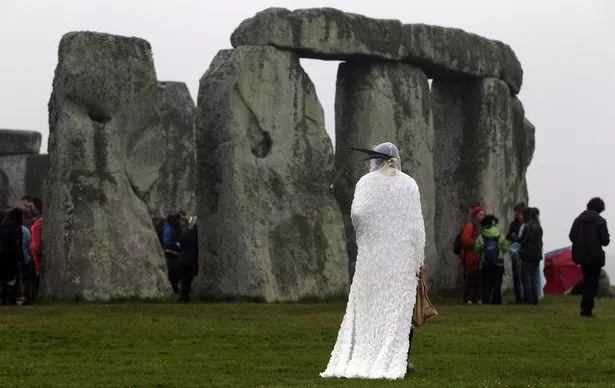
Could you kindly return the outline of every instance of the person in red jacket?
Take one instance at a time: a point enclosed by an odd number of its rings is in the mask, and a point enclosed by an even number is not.
[[[34,278],[32,284],[31,297],[33,302],[34,301],[38,293],[40,281],[40,275],[42,264],[43,249],[42,232],[42,225],[43,219],[42,210],[42,202],[39,198],[34,198],[33,202],[40,216],[37,217],[32,224],[31,229],[32,239],[30,247],[32,254],[35,270]]]
[[[465,225],[461,234],[461,247],[462,245],[461,258],[464,269],[465,285],[464,298],[464,303],[470,304],[475,303],[481,303],[481,288],[479,268],[480,262],[480,254],[476,252],[474,248],[475,242],[481,231],[481,223],[485,215],[485,208],[478,206],[472,209],[470,213],[471,221]]]

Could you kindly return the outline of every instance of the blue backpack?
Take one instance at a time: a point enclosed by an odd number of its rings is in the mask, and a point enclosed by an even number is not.
[[[485,259],[484,264],[490,266],[496,266],[500,257],[499,241],[500,235],[494,237],[487,237],[483,236],[484,242],[483,254]]]

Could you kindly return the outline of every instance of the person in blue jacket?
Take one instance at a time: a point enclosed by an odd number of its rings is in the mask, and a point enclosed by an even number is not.
[[[181,232],[181,222],[179,214],[169,214],[163,227],[162,235],[164,254],[168,273],[168,277],[174,293],[179,294],[179,283],[181,279],[181,274],[179,262],[180,247],[179,243],[179,239]]]

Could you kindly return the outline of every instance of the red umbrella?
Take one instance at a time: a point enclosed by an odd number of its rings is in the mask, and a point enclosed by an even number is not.
[[[543,290],[545,294],[559,294],[563,293],[571,288],[581,280],[583,276],[581,267],[575,264],[572,259],[571,246],[546,253],[545,256],[545,267],[544,272],[546,279],[546,284]]]

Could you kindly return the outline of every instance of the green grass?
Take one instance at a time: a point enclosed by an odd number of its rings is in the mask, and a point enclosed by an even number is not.
[[[374,387],[385,386],[482,387],[515,386],[532,387],[615,386],[615,299],[597,301],[596,320],[583,319],[578,316],[578,297],[549,297],[540,306],[470,306],[444,301],[435,301],[441,314],[416,331],[412,355],[417,370],[399,382],[322,379],[318,375],[326,366],[345,307],[344,303],[257,304],[243,303],[181,305],[127,302],[112,304],[65,304],[19,307],[0,308],[0,386],[52,386],[81,387],[85,386],[184,387],[200,386],[247,387],[310,387],[331,386]]]

